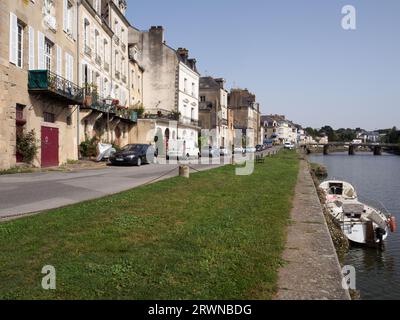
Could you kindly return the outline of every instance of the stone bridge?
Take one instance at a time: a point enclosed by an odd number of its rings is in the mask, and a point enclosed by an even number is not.
[[[309,143],[302,146],[306,151],[310,152],[309,147],[323,147],[323,154],[328,156],[330,147],[348,147],[348,151],[349,155],[354,155],[357,149],[361,147],[368,148],[372,151],[374,155],[378,156],[382,155],[382,152],[384,149],[389,150],[396,150],[394,149],[400,150],[400,144],[376,143],[361,143],[339,142],[332,142],[325,144],[313,143]]]

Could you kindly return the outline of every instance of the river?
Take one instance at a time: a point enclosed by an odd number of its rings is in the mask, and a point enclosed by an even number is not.
[[[330,178],[348,181],[355,186],[360,199],[368,199],[381,202],[389,212],[395,216],[400,225],[400,156],[385,154],[381,156],[374,156],[370,153],[359,153],[354,156],[350,156],[346,153],[333,153],[327,156],[319,155],[309,155],[310,161],[323,164],[327,167]],[[364,248],[351,248],[346,257],[345,264],[355,266],[357,273],[357,289],[360,293],[363,300],[400,299],[400,233],[391,233],[388,237],[384,251]]]

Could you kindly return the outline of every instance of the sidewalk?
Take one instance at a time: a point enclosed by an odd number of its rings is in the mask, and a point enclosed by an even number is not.
[[[341,283],[342,280],[341,269],[337,256],[322,210],[314,184],[308,168],[308,163],[302,159],[300,166],[299,177],[296,189],[292,212],[292,222],[288,229],[288,237],[286,247],[283,258],[287,263],[281,269],[279,273],[278,292],[276,300],[350,300],[349,292],[343,289]]]

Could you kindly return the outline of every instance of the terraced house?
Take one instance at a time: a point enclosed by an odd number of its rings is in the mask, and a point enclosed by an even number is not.
[[[82,0],[79,9],[79,60],[80,82],[85,92],[85,100],[80,112],[80,128],[79,135],[81,141],[95,137],[104,142],[112,142],[121,146],[130,143],[129,134],[136,123],[136,114],[130,107],[130,94],[128,73],[129,69],[128,38],[129,23],[125,17],[125,13],[127,6],[126,1],[96,0]]]
[[[153,143],[155,136],[160,137],[164,145],[163,150],[168,150],[171,143],[180,141],[187,145],[197,145],[200,128],[198,124],[199,114],[199,82],[200,76],[196,67],[196,60],[189,58],[189,50],[182,48],[174,49],[167,45],[164,39],[164,29],[160,26],[153,26],[147,31],[140,31],[134,28],[130,28],[129,39],[130,46],[137,48],[139,52],[138,61],[145,71],[143,75],[143,101],[144,111],[143,115],[138,121],[136,132],[133,136],[136,143]]]
[[[17,152],[16,146],[17,136],[34,130],[35,137],[38,141],[39,150],[34,160],[35,165],[45,167],[58,165],[68,160],[78,158],[78,140],[76,135],[78,124],[78,107],[83,101],[83,92],[79,86],[76,65],[77,31],[75,21],[77,10],[76,0],[62,0],[58,1],[48,0],[1,0],[0,5],[0,29],[1,33],[0,62],[0,169],[7,169],[15,166],[17,162],[24,161],[22,155]]]
[[[214,134],[211,134],[209,139],[215,140],[213,141],[208,141],[210,145],[219,148],[231,148],[233,143],[233,133],[229,132],[230,128],[228,125],[228,92],[225,88],[225,80],[221,78],[205,77],[200,77],[200,104],[199,115],[201,127],[204,129],[215,130]]]

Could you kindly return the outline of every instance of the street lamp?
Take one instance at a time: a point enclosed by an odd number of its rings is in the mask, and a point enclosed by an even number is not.
[[[110,130],[109,123],[110,119],[109,114],[110,116],[110,110],[112,106],[113,102],[113,98],[109,95],[108,96],[105,100],[105,103],[107,107],[107,142],[110,143]]]

